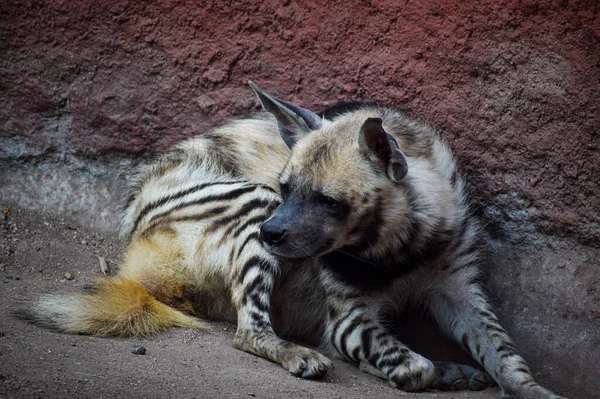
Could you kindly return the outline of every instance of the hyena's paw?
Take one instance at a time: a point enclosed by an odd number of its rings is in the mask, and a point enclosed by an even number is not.
[[[543,387],[532,381],[529,381],[522,384],[518,384],[518,388],[510,390],[512,392],[507,392],[508,390],[503,390],[502,395],[501,394],[502,399],[566,399],[565,397],[557,395],[548,390]]]
[[[320,353],[314,350],[296,345],[290,344],[285,346],[280,350],[279,355],[281,365],[293,375],[299,377],[311,379],[323,377],[330,368],[334,368],[332,362],[326,357]]]
[[[433,363],[427,359],[411,351],[408,358],[399,359],[399,364],[387,373],[388,382],[394,387],[406,391],[419,391],[429,388],[435,377],[435,369]]]
[[[470,390],[475,391],[479,391],[495,384],[491,377],[486,373],[470,366],[446,362],[435,362],[435,379],[429,388],[445,391]]]

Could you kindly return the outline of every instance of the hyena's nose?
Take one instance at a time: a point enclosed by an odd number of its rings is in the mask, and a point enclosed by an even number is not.
[[[262,225],[260,229],[260,235],[262,240],[266,243],[270,245],[275,246],[280,245],[283,241],[286,234],[286,230],[277,225],[271,224],[267,222]]]

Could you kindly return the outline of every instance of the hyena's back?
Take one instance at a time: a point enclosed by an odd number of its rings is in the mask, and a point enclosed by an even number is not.
[[[145,214],[144,207],[155,198],[160,198],[170,190],[185,187],[191,187],[190,182],[198,179],[201,172],[198,168],[209,168],[215,180],[231,180],[231,178],[249,181],[271,187],[278,187],[278,176],[289,156],[289,150],[280,138],[275,120],[263,113],[252,119],[237,120],[181,143],[162,156],[159,160],[141,171],[135,178],[130,190],[130,195],[122,223],[122,233],[127,236],[131,236],[139,226],[137,224]]]

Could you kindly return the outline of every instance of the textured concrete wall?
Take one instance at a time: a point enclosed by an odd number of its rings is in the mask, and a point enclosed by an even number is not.
[[[341,99],[374,99],[407,108],[439,129],[457,153],[472,186],[472,196],[487,221],[498,254],[510,254],[491,266],[496,303],[537,366],[561,369],[544,374],[547,378],[584,395],[600,390],[599,382],[581,370],[597,370],[600,363],[600,272],[598,252],[600,239],[600,6],[597,1],[474,0],[464,1],[333,1],[323,5],[316,1],[211,1],[78,1],[0,2],[0,198],[77,214],[99,225],[115,225],[114,205],[131,158],[162,151],[177,141],[230,118],[247,115],[259,106],[245,83],[250,78],[281,97],[316,110]],[[582,373],[574,380],[569,373]]]

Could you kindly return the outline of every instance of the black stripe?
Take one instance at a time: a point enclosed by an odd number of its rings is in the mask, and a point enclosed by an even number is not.
[[[227,211],[229,207],[223,206],[219,207],[216,207],[210,210],[201,213],[184,216],[168,219],[168,217],[164,215],[156,218],[152,218],[151,223],[143,230],[142,234],[148,236],[153,233],[155,229],[162,225],[167,225],[172,222],[195,222],[213,217]]]
[[[273,212],[277,207],[281,205],[281,202],[277,200],[273,200],[271,204],[266,208],[265,214],[258,215],[248,220],[236,230],[232,233],[232,238],[236,238],[249,226],[253,224],[260,223],[264,222],[267,218],[271,216]],[[232,226],[225,235],[231,232],[231,230],[236,226]]]
[[[225,193],[215,194],[204,197],[191,201],[184,202],[177,205],[170,209],[152,217],[150,220],[150,222],[158,218],[164,217],[172,212],[186,207],[200,205],[211,202],[218,201],[225,201],[234,199],[243,194],[254,191],[258,187],[250,185],[248,185],[243,187],[226,192]]]
[[[357,310],[365,309],[367,307],[366,304],[362,303],[358,303],[351,307],[349,311],[347,313],[347,317],[349,316]]]
[[[517,354],[515,353],[510,352],[506,352],[501,354],[500,358],[503,359],[510,357],[517,356]]]
[[[486,327],[489,331],[491,331],[496,332],[502,334],[506,334],[505,330],[502,327],[490,324],[486,325]]]
[[[526,368],[528,368],[527,364],[525,363],[524,359],[520,358],[515,361],[522,366]]]
[[[384,351],[380,356],[383,357],[387,357],[399,353],[399,351],[397,347],[393,346]]]
[[[334,320],[336,319],[338,315],[338,310],[331,306],[329,308],[329,321]]]
[[[238,279],[238,283],[242,283],[244,279],[247,274],[252,268],[257,267],[263,271],[268,271],[272,267],[266,259],[262,259],[258,256],[253,256],[243,266]]]
[[[248,202],[243,205],[238,211],[231,215],[222,218],[217,220],[210,226],[206,229],[206,233],[209,233],[221,228],[234,221],[239,221],[241,217],[256,209],[264,208],[269,205],[272,201],[268,200],[254,198]],[[238,226],[234,226],[232,229]]]
[[[252,303],[259,311],[265,312],[265,313],[269,311],[269,304],[266,304],[262,302],[261,298],[258,293],[254,292],[247,296],[247,301]]]
[[[364,323],[363,318],[359,315],[355,317],[342,333],[340,340],[341,346],[340,351],[341,349],[342,354],[346,355],[348,358],[357,361],[359,360],[356,358],[352,358],[350,353],[347,350],[347,345],[346,341],[351,334]]]
[[[366,360],[367,359],[371,356],[371,346],[372,332],[376,330],[378,328],[374,326],[371,326],[371,327],[364,329],[361,334],[361,345],[363,352],[363,356]]]
[[[459,255],[466,249],[461,247],[465,244],[466,236],[468,231],[471,226],[471,221],[468,216],[464,215],[459,224],[454,230],[454,241],[449,249],[453,253],[459,250],[458,255]],[[466,248],[470,248],[472,243],[466,245]]]
[[[262,184],[257,186],[261,187],[260,188],[271,192],[279,195],[279,194],[276,190],[269,186],[263,185]]]
[[[237,238],[241,232],[247,228],[251,224],[264,222],[267,218],[271,216],[274,210],[282,204],[279,200],[272,200],[270,205],[266,209],[265,213],[254,217],[248,220],[233,233],[232,238]],[[266,186],[262,187],[265,188]]]
[[[203,189],[210,186],[219,185],[227,185],[239,183],[245,183],[242,181],[228,181],[224,182],[215,182],[205,183],[199,184],[187,189],[183,190],[162,198],[158,200],[153,201],[145,205],[140,212],[137,217],[133,227],[132,232],[136,230],[139,223],[143,217],[153,209],[160,206],[165,204],[170,201],[186,196],[192,193]]]
[[[338,352],[342,353],[340,348],[337,346],[336,341],[337,331],[340,327],[343,322],[344,322],[345,318],[340,318],[335,324],[332,330],[331,337],[331,342],[334,347],[338,350]]]
[[[368,363],[374,367],[377,368],[377,361],[379,357],[379,353],[376,352],[367,358]]]
[[[385,358],[386,359],[382,358],[377,362],[377,368],[381,370],[386,367],[394,367],[394,368],[399,366],[406,362],[406,357],[401,355],[402,354],[398,353],[398,356]]]
[[[214,216],[216,216],[225,212],[230,208],[227,206],[220,206],[212,209],[208,211],[203,212],[199,214],[189,215],[171,218],[170,221],[177,222],[194,222],[198,221]]]
[[[493,314],[493,313],[490,312],[484,309],[476,309],[475,312],[480,316],[484,317],[488,319],[493,319],[495,318]]]
[[[230,267],[233,265],[234,261],[235,254],[234,249],[235,248],[234,246],[231,250],[229,258],[229,263],[227,263],[231,266]]]
[[[269,320],[267,319],[266,318],[264,313],[259,313],[255,311],[251,311],[250,314],[252,320],[254,324],[254,326],[261,330],[268,329],[266,328],[271,328],[271,324]]]
[[[231,235],[231,239],[237,238],[244,230],[252,225],[256,225],[256,224],[264,222],[270,215],[265,213],[251,218],[247,220],[240,226],[232,225],[223,235],[227,236],[237,227],[237,229]]]
[[[455,188],[458,177],[458,173],[457,169],[454,169],[451,175],[450,182],[453,187]]]
[[[260,292],[264,292],[267,291],[267,286],[265,285],[263,276],[259,274],[256,278],[247,285],[244,287],[245,295],[244,299],[247,297],[252,293],[256,291]]]
[[[340,318],[335,324],[333,329],[332,332],[331,339],[332,343],[337,350],[342,354],[344,354],[341,350],[341,348],[336,345],[336,338],[338,333],[337,332],[343,322],[356,310],[365,308],[367,306],[364,304],[360,304],[355,305],[347,312],[346,313],[345,317]]]
[[[355,359],[359,359],[359,355],[361,348],[361,346],[358,346],[353,350],[352,354],[352,358]]]
[[[250,241],[255,240],[260,244],[261,243],[260,236],[258,232],[254,232],[250,234],[249,234],[244,241],[240,247],[237,252],[237,257],[239,257],[242,253],[242,252],[245,247]]]
[[[499,346],[496,350],[498,352],[514,353],[516,352],[514,347],[515,346],[507,342],[505,342],[505,343]]]

